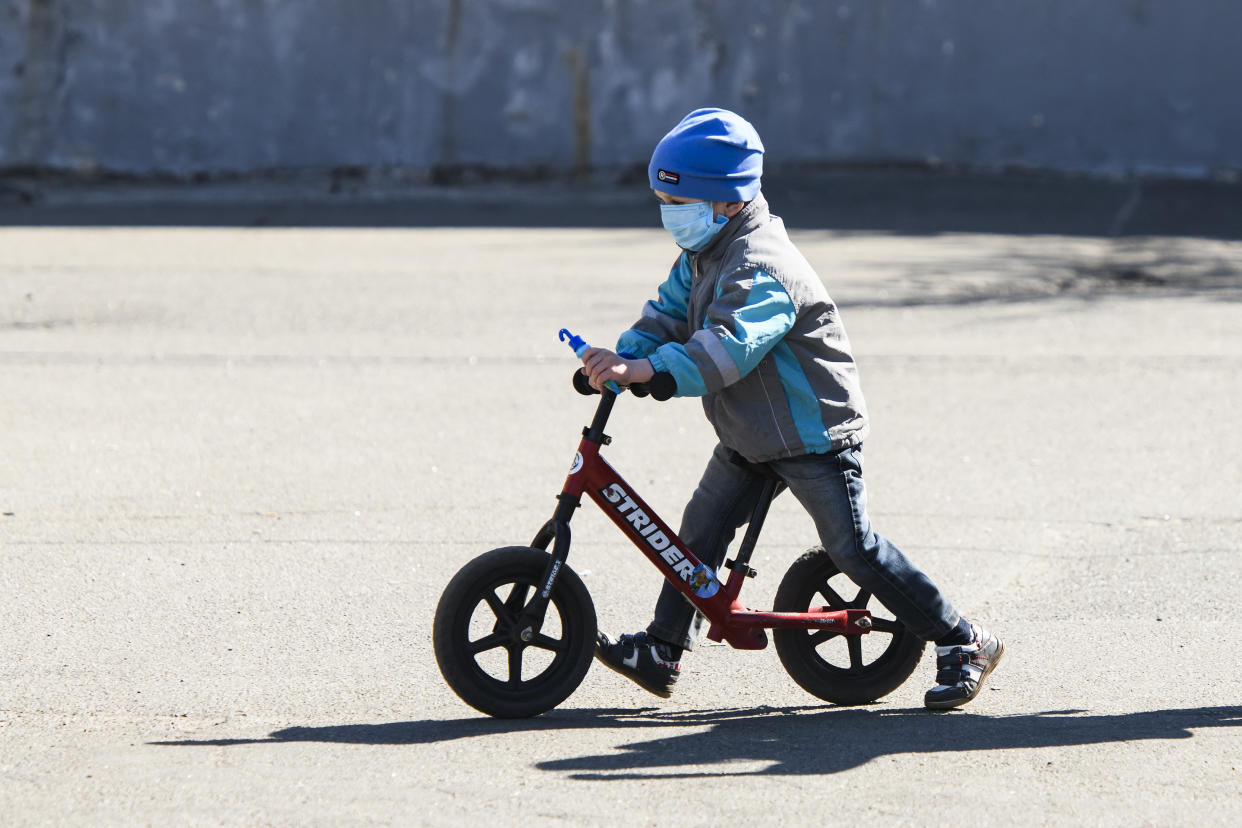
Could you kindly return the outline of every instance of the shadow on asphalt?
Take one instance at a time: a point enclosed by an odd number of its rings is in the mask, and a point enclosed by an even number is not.
[[[1153,239],[1116,239],[1106,248],[1093,247],[1080,249],[1012,242],[984,257],[968,246],[959,258],[940,257],[933,260],[894,264],[888,282],[873,280],[867,291],[856,288],[848,304],[851,308],[893,308],[990,304],[1028,303],[1057,298],[1074,298],[1087,302],[1118,297],[1137,297],[1171,299],[1196,297],[1228,302],[1242,302],[1242,248],[1211,241],[1161,237]]]
[[[599,780],[714,777],[724,775],[818,775],[848,770],[885,755],[1081,746],[1147,740],[1189,739],[1197,728],[1242,726],[1242,706],[1208,707],[1094,715],[1078,709],[1007,716],[987,716],[964,712],[930,713],[922,709],[832,708],[807,706],[660,712],[652,708],[634,710],[604,709],[555,710],[535,719],[513,720],[479,718],[278,729],[264,739],[219,739],[152,742],[164,746],[224,746],[310,742],[374,745],[419,745],[531,731],[694,728],[693,732],[622,743],[605,753],[535,763],[538,770],[568,772],[573,778]],[[738,762],[767,762],[762,770],[730,770]]]

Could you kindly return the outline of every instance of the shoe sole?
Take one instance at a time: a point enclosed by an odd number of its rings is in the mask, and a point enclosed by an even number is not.
[[[991,660],[988,666],[981,675],[974,692],[965,698],[941,702],[930,702],[925,699],[925,708],[933,710],[939,710],[952,709],[966,704],[976,698],[983,688],[985,681],[1001,660],[1005,651],[1004,641],[999,641],[999,648],[995,656]]]
[[[672,694],[672,688],[657,688],[645,682],[635,675],[619,668],[603,658],[600,654],[597,649],[594,658],[614,672],[624,677],[637,685],[643,689],[659,697],[666,699],[670,698]]]

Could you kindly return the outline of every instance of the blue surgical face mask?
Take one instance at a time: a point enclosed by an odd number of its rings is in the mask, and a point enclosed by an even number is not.
[[[660,207],[663,226],[671,233],[676,243],[685,250],[698,251],[705,247],[728,220],[725,216],[715,216],[711,202],[702,201],[682,204],[672,204],[662,203]]]

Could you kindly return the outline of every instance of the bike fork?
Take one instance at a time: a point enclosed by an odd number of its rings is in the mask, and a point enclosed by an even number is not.
[[[542,623],[556,579],[568,556],[571,541],[570,520],[574,512],[581,504],[580,498],[564,493],[557,497],[559,502],[553,518],[542,527],[530,545],[546,551],[550,542],[552,546],[551,556],[537,586],[534,598],[522,609],[521,620],[537,632]]]

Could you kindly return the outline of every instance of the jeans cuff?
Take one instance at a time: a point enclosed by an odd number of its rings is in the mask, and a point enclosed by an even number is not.
[[[694,641],[692,636],[670,628],[653,621],[646,629],[648,635],[667,643],[682,647],[686,651],[694,651]]]

